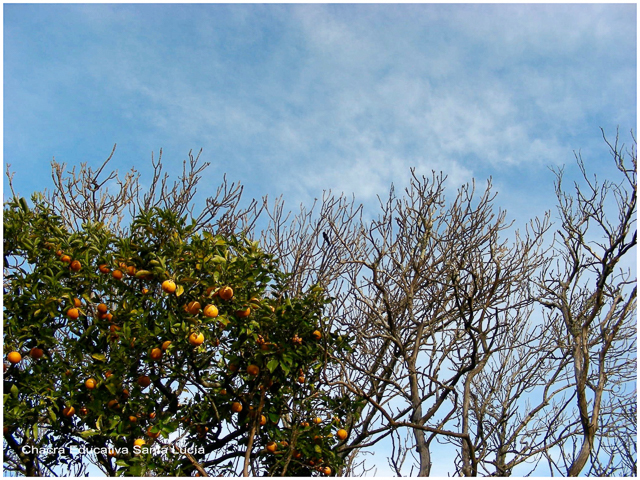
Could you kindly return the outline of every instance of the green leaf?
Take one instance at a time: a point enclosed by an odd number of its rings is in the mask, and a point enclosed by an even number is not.
[[[314,449],[318,454],[322,453],[322,447],[321,449],[320,445],[315,445]]]
[[[101,433],[93,429],[88,429],[90,430],[87,430],[80,432],[80,436],[83,438],[88,438],[95,435],[99,435],[97,434]]]
[[[272,374],[278,366],[279,365],[279,361],[275,358],[273,358],[267,363],[267,367]]]
[[[14,383],[11,387],[10,391],[13,398],[17,398],[19,391],[16,385]]]
[[[178,285],[175,293],[177,297],[181,296],[184,292],[184,287],[182,285]]]
[[[107,359],[105,355],[100,353],[95,353],[91,355],[93,359],[100,361],[105,362]]]

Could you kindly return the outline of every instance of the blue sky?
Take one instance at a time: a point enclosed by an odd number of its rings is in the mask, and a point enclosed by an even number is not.
[[[4,4],[4,161],[12,164],[21,195],[50,186],[49,163],[52,157],[72,165],[84,161],[96,165],[108,156],[114,142],[119,145],[112,164],[123,172],[133,166],[149,170],[151,152],[163,148],[165,162],[177,170],[190,149],[204,149],[202,158],[212,163],[205,181],[214,187],[224,173],[246,185],[247,197],[283,195],[290,207],[320,197],[324,189],[355,194],[358,201],[368,203],[388,191],[391,181],[404,188],[412,166],[425,173],[442,170],[450,176],[451,189],[473,177],[483,182],[490,175],[513,216],[532,214],[528,208],[550,199],[552,177],[546,165],[572,163],[574,150],[581,149],[587,161],[607,168],[599,127],[612,135],[619,125],[625,140],[636,121],[636,5],[518,5],[448,4],[378,5],[66,4]],[[523,187],[530,187],[531,198],[521,202]]]
[[[199,201],[214,192],[223,175],[246,186],[245,199],[282,195],[290,208],[309,204],[325,190],[353,194],[373,212],[377,195],[385,196],[392,181],[399,191],[408,184],[410,166],[427,175],[433,170],[449,174],[450,198],[458,185],[474,178],[482,184],[491,175],[499,195],[497,201],[518,223],[554,207],[553,176],[546,166],[566,164],[569,177],[577,172],[572,153],[580,149],[590,171],[602,174],[613,167],[600,134],[600,126],[612,137],[619,125],[622,140],[629,142],[629,130],[636,129],[637,99],[636,4],[416,4],[330,5],[294,4],[4,4],[4,160],[16,172],[15,187],[22,196],[51,187],[50,159],[73,165],[85,162],[97,167],[118,143],[112,165],[123,173],[135,165],[148,179],[151,153],[163,148],[165,165],[177,174],[189,150],[203,149],[202,159],[212,163],[199,192]]]

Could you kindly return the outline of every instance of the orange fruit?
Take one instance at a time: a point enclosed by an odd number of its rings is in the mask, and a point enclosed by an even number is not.
[[[295,450],[294,449],[293,455],[292,453],[293,458],[299,460],[302,456],[302,455],[299,451]]]
[[[99,271],[102,273],[107,274],[111,272],[110,268],[105,264],[101,264],[100,266],[99,264]]]
[[[215,305],[209,304],[204,308],[203,313],[206,317],[213,318],[217,317],[219,312],[218,313],[218,309]]]
[[[303,376],[299,376],[298,379],[298,383],[299,383],[303,384],[305,381],[305,377]]]
[[[348,436],[348,432],[344,429],[339,429],[336,433],[337,438],[340,440],[345,440]]]
[[[323,473],[328,476],[329,475],[331,475],[332,471],[330,467],[326,466],[328,467],[324,467],[324,469],[322,469],[322,473]]]
[[[141,447],[146,444],[145,440],[141,439],[136,439],[134,442],[134,451],[136,450],[135,447]]]
[[[12,364],[16,364],[19,363],[22,359],[22,357],[20,353],[16,351],[12,351],[14,352],[10,352],[7,356],[7,358]]]
[[[319,417],[317,417],[313,420],[315,424],[319,424],[322,423],[322,419]]]
[[[224,300],[228,301],[229,299],[230,301],[234,294],[232,287],[226,286],[222,288],[221,288],[218,293],[220,297]]]
[[[241,412],[243,408],[241,403],[239,402],[233,402],[231,406],[231,410],[236,413],[237,413]]]
[[[275,453],[277,446],[276,442],[272,441],[271,441],[267,443],[266,448],[270,453]]]
[[[263,415],[261,415],[259,423],[262,426],[266,425],[267,421],[267,418]]]
[[[109,408],[113,408],[114,409],[119,407],[118,402],[116,399],[112,399],[107,403],[107,407]]]
[[[97,311],[101,314],[106,314],[108,310],[107,304],[101,303],[97,306]]]
[[[62,259],[60,260],[66,263],[70,263],[71,261],[71,257],[68,255],[63,255],[59,258]]]
[[[168,340],[164,342],[163,341],[162,347],[161,345],[162,350],[167,350],[171,344],[172,342]]]
[[[82,305],[82,303],[80,299],[78,298],[74,298],[73,301],[74,306],[77,307],[81,307]]]
[[[111,370],[109,370],[105,372],[105,378],[109,378],[113,375],[111,371]]]
[[[190,301],[185,307],[185,309],[189,314],[194,315],[198,314],[200,310],[201,306],[201,304],[197,301]]]
[[[57,250],[56,253],[56,255],[60,257],[60,255],[61,257],[63,253],[62,250]]]
[[[162,350],[159,348],[153,348],[150,353],[150,358],[153,360],[157,360],[161,359],[162,355]]]
[[[319,330],[315,330],[312,335],[313,336],[315,340],[320,340],[322,337],[322,335],[320,331]]]
[[[119,326],[115,325],[110,325],[110,331],[111,333],[115,333],[121,329]]]
[[[75,413],[75,408],[71,406],[63,409],[63,412],[62,412],[65,417],[72,417]]]
[[[151,380],[149,376],[144,375],[139,377],[138,376],[137,382],[141,387],[145,388],[151,384]]]
[[[177,287],[174,281],[170,280],[165,280],[162,284],[162,290],[167,293],[174,293]]]
[[[111,457],[115,457],[117,454],[115,450],[112,449],[108,451],[108,456]]]
[[[256,365],[249,365],[247,368],[247,373],[254,376],[258,375],[258,374],[260,370],[258,366]]]
[[[198,333],[194,332],[189,336],[189,340],[190,344],[194,346],[198,346],[202,344],[204,341],[204,336],[202,333]]]
[[[128,266],[126,269],[128,275],[132,276],[135,275],[136,271],[136,270],[135,266]]]
[[[67,315],[71,320],[75,320],[79,318],[80,313],[78,309],[79,308],[71,308],[67,311]]]
[[[77,260],[75,260],[71,262],[70,266],[71,270],[75,271],[76,272],[80,270],[81,268],[81,263]]]
[[[112,272],[112,277],[115,279],[119,280],[123,278],[123,273],[121,270],[117,269]]]
[[[133,415],[132,415],[128,417],[129,421],[132,423],[137,423],[137,417]]]
[[[44,355],[44,351],[41,349],[37,347],[33,347],[30,351],[30,356],[35,359],[39,359]]]
[[[244,310],[242,310],[236,311],[236,316],[238,316],[240,318],[245,318],[249,316],[251,312],[251,311],[250,307],[248,307]]]
[[[149,293],[149,289],[145,288],[142,288],[141,292],[144,296],[145,295]]]
[[[87,389],[93,390],[97,385],[97,381],[95,379],[91,378],[90,378],[85,381],[85,385]]]
[[[81,407],[79,411],[79,415],[83,416],[88,414],[88,411],[86,407]]]
[[[151,430],[153,427],[149,427],[147,430],[146,434],[150,437],[156,439],[154,438],[158,438],[160,436],[160,432],[153,433]]]
[[[150,414],[149,412],[149,418],[153,420],[156,416],[156,413],[155,412],[151,412]]]

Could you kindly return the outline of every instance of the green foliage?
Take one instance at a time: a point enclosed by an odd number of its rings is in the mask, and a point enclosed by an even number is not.
[[[133,219],[128,237],[119,238],[100,224],[86,224],[77,232],[66,231],[61,220],[35,198],[31,210],[23,200],[10,202],[4,207],[4,352],[19,351],[24,360],[5,369],[4,421],[5,435],[20,445],[29,443],[43,449],[65,449],[38,455],[41,463],[85,462],[89,450],[94,452],[102,470],[109,475],[192,475],[195,461],[210,474],[240,474],[248,444],[255,475],[311,475],[318,466],[330,466],[334,473],[342,462],[335,451],[338,440],[332,435],[340,426],[334,415],[346,416],[356,407],[333,395],[322,379],[330,353],[339,357],[349,346],[344,338],[325,330],[322,313],[328,300],[319,286],[292,299],[282,292],[286,277],[279,271],[277,260],[263,252],[256,241],[196,232],[193,224],[169,211],[153,209]],[[188,338],[192,332],[204,334],[204,344],[193,347]],[[165,293],[160,285],[169,278],[178,285],[175,293]],[[207,303],[215,305],[220,313],[213,319],[202,314]],[[218,289],[229,285],[235,293],[230,300],[222,300]],[[140,455],[134,452],[133,442],[140,437],[147,442]],[[70,318],[67,313],[79,299],[79,318]],[[33,346],[45,350],[40,360],[28,355]],[[82,264],[77,272],[63,258],[64,254]],[[264,450],[269,441],[280,442],[275,454]],[[140,376],[148,376],[152,383],[146,387],[137,382]],[[159,347],[162,358],[154,361],[149,353]],[[77,413],[67,418],[62,411],[72,405]],[[243,411],[234,414],[231,403],[240,402]],[[90,377],[98,383],[93,390],[84,385]],[[246,371],[250,364],[260,368],[256,376]],[[108,307],[105,315],[97,310],[102,302]],[[172,446],[187,449],[192,459]],[[311,420],[318,416],[324,421],[317,425]],[[197,300],[201,308],[189,309]],[[259,425],[263,415],[267,424]]]

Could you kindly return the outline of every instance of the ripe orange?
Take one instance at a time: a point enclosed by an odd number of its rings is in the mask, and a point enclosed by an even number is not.
[[[100,266],[99,264],[99,271],[104,274],[107,274],[111,272],[110,268],[105,264],[101,264]]]
[[[68,255],[63,255],[59,258],[62,259],[60,260],[66,263],[70,263],[71,261],[71,257]]]
[[[80,270],[81,268],[81,263],[77,260],[75,260],[71,262],[70,266],[71,270],[75,271],[76,272]]]
[[[189,314],[194,315],[198,314],[200,310],[201,306],[201,304],[197,301],[190,301],[185,307],[185,309]]]
[[[132,423],[137,423],[137,417],[133,415],[132,415],[128,417],[129,421]]]
[[[71,406],[63,409],[63,412],[62,412],[65,417],[72,417],[75,413],[75,408],[72,406]]]
[[[111,325],[110,326],[110,331],[111,333],[115,333],[121,329],[119,326],[113,324]]]
[[[302,376],[299,376],[297,381],[299,382],[297,383],[303,384],[305,381],[305,377],[301,375]]]
[[[260,370],[258,366],[256,365],[249,365],[247,368],[247,373],[254,376],[258,375],[258,374]]]
[[[259,423],[262,426],[266,425],[267,421],[267,418],[263,415],[261,415]]]
[[[116,399],[112,399],[107,403],[107,407],[115,409],[119,407],[118,401]]]
[[[101,303],[97,306],[97,311],[101,314],[106,314],[108,310],[107,304]]]
[[[119,280],[123,278],[123,273],[121,270],[117,269],[112,272],[112,277],[115,279]]]
[[[73,301],[74,306],[77,307],[81,307],[82,305],[82,303],[80,299],[78,298],[74,298]]]
[[[319,330],[315,330],[312,334],[315,340],[320,340],[322,337],[322,335],[320,331]]]
[[[80,313],[78,309],[79,308],[72,308],[67,311],[67,315],[71,320],[75,320],[79,318]]]
[[[88,411],[86,407],[81,407],[79,411],[79,415],[84,416],[88,414]]]
[[[234,294],[232,287],[226,286],[222,288],[221,288],[218,293],[220,297],[224,300],[228,301],[229,299],[230,301]]]
[[[324,467],[324,469],[322,469],[322,473],[323,473],[328,476],[331,475],[332,471],[330,467],[326,466],[328,467]]]
[[[203,312],[206,317],[213,318],[217,317],[219,313],[218,309],[215,305],[211,304],[209,304],[204,308]]]
[[[128,266],[126,269],[128,275],[132,276],[135,275],[136,271],[136,270],[135,266]]]
[[[271,441],[267,443],[266,448],[270,453],[275,453],[277,446],[276,442],[272,441]]]
[[[250,307],[248,307],[244,310],[242,310],[236,311],[236,316],[238,316],[240,318],[245,318],[249,316],[251,312],[251,311]]]
[[[151,383],[151,378],[145,375],[144,375],[139,377],[138,376],[137,382],[140,386],[144,388],[148,387]]]
[[[302,455],[299,451],[295,450],[294,450],[293,454],[293,458],[299,460],[302,456]]]
[[[111,370],[107,370],[105,373],[105,378],[109,378],[113,375],[111,371]]]
[[[144,445],[146,443],[144,439],[136,439],[134,442],[134,447],[140,447]]]
[[[170,280],[165,280],[162,284],[162,290],[167,293],[174,293],[177,287],[174,281]]]
[[[348,436],[348,432],[344,429],[339,429],[336,433],[337,438],[340,440],[345,440]]]
[[[153,348],[150,353],[150,358],[153,360],[157,360],[161,359],[163,351],[159,348],[155,347],[157,348]]]
[[[231,406],[231,410],[236,413],[237,413],[241,412],[243,408],[241,403],[239,402],[233,402]]]
[[[196,346],[197,346],[201,345],[204,341],[204,334],[200,333],[193,332],[189,337],[189,341],[191,345]]]
[[[37,347],[33,347],[30,351],[30,356],[35,359],[39,359],[44,355],[44,351],[41,349]]]
[[[12,364],[16,364],[19,363],[22,359],[22,357],[20,353],[16,351],[12,351],[14,352],[10,352],[7,356],[7,358]]]
[[[57,250],[56,253],[56,255],[60,257],[60,255],[61,257],[63,253],[62,250]]]
[[[145,288],[142,288],[141,292],[144,296],[145,295],[149,293],[149,289]]]
[[[319,417],[317,417],[313,420],[315,424],[319,424],[322,423],[322,419]]]
[[[111,449],[108,452],[108,456],[111,457],[115,457],[117,454],[115,450]]]
[[[171,344],[172,342],[168,340],[164,342],[163,341],[162,347],[161,345],[162,350],[167,350]]]
[[[97,383],[96,379],[90,378],[85,381],[85,385],[88,389],[92,390],[96,387]]]
[[[150,414],[149,412],[149,418],[153,420],[156,416],[156,413],[155,412],[151,412]]]

